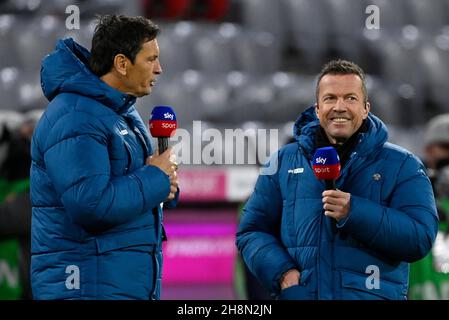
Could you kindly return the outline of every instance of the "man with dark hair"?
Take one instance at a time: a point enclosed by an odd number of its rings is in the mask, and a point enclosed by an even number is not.
[[[162,203],[169,207],[175,205],[179,194],[176,169],[171,148],[161,154],[153,155],[149,134],[135,107],[136,98],[149,94],[162,71],[159,59],[159,48],[156,38],[159,28],[150,21],[142,17],[104,16],[99,19],[92,42],[92,53],[70,39],[59,40],[54,52],[47,56],[42,63],[41,76],[42,90],[50,102],[34,133],[31,149],[32,162],[31,166],[30,191],[32,203],[32,257],[31,276],[33,295],[35,299],[159,299],[162,261],[161,243],[165,235],[162,223]]]
[[[409,263],[420,259],[428,253],[435,239],[438,222],[432,188],[421,162],[407,150],[387,142],[388,136],[386,127],[381,120],[371,113],[364,82],[365,77],[361,68],[352,62],[336,60],[324,66],[317,83],[317,103],[301,114],[294,126],[296,141],[281,148],[272,158],[266,167],[271,171],[273,161],[277,163],[277,171],[260,174],[254,192],[246,204],[237,235],[237,246],[249,268],[262,283],[279,299],[406,299],[409,273]],[[336,147],[342,168],[340,177],[336,180],[336,190],[325,190],[325,183],[315,178],[312,168],[312,157],[316,149],[327,146]]]
[[[365,75],[362,69],[357,65],[351,62],[343,60],[333,60],[324,66],[320,73],[318,77],[316,88],[316,100],[319,101],[319,88],[320,90],[319,84],[321,80],[324,76],[328,74],[333,75],[354,75],[358,76],[361,80],[361,88],[363,97],[363,101],[365,104],[368,102],[368,98],[366,86],[365,81]]]
[[[121,54],[129,59],[134,64],[137,55],[141,49],[143,42],[147,42],[156,38],[159,32],[159,28],[150,20],[141,17],[129,18],[122,16],[116,16],[106,15],[99,18],[99,22],[95,29],[92,41],[91,56],[90,61],[90,67],[93,73],[99,77],[101,77],[110,71],[114,63],[115,56]]]

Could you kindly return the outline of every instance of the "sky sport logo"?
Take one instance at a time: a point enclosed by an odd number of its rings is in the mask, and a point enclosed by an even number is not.
[[[316,159],[316,163],[319,164],[324,164],[322,165],[326,164],[327,158],[319,157],[317,158]]]
[[[324,167],[326,168],[315,168],[314,170],[317,174],[326,173],[330,173],[331,171],[329,167]]]
[[[168,113],[164,113],[164,119],[169,119],[173,121],[174,119],[174,115],[172,113],[166,112]]]
[[[162,125],[161,125],[163,129],[176,129],[176,125],[177,127],[176,123],[162,123]]]

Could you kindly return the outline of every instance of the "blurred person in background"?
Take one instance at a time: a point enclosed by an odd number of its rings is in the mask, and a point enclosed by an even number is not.
[[[410,270],[410,287],[409,298],[415,300],[449,300],[449,199],[449,114],[444,114],[432,118],[427,125],[425,137],[425,163],[428,168],[428,174],[432,183],[436,199],[439,219],[439,230],[432,251],[423,259],[412,264]]]
[[[0,299],[32,299],[29,275],[30,261],[30,236],[31,214],[31,203],[29,197],[29,170],[31,162],[30,151],[30,143],[36,120],[34,118],[25,116],[24,120],[17,129],[10,131],[5,125],[0,142],[0,145],[4,147],[5,156],[0,167],[0,265],[0,270],[2,274],[0,282]]]
[[[160,154],[153,155],[149,134],[135,107],[136,98],[150,94],[162,71],[157,40],[159,29],[152,21],[141,17],[107,15],[100,17],[93,36],[91,53],[72,39],[59,40],[55,50],[42,61],[41,80],[43,92],[50,102],[34,133],[31,149],[32,164],[30,181],[32,208],[31,280],[34,299],[160,299],[162,261],[162,242],[165,237],[162,221],[162,202],[167,207],[175,206],[179,193],[176,166],[171,148]]]
[[[370,111],[363,70],[354,63],[342,60],[334,60],[325,65],[318,78],[316,90],[317,103],[302,113],[294,126],[296,141],[283,147],[270,160],[266,174],[262,172],[246,205],[237,233],[237,246],[249,268],[262,284],[280,299],[407,299],[409,264],[422,258],[429,252],[436,237],[438,221],[431,184],[419,159],[405,149],[387,142],[388,134],[385,124]],[[340,177],[336,180],[336,190],[325,190],[325,183],[316,178],[312,169],[313,155],[317,148],[332,146],[337,150],[342,168]],[[271,172],[276,165],[277,172]]]

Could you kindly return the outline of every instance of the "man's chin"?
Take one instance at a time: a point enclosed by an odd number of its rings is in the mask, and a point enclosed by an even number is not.
[[[135,96],[139,98],[142,97],[143,97],[150,94],[152,90],[151,89],[150,87],[149,89],[141,92],[136,93]]]
[[[152,87],[148,87],[150,88],[146,89],[144,94],[142,95],[149,95],[152,91]]]
[[[330,142],[334,144],[343,144],[350,138],[346,135],[341,134],[337,134],[335,135],[331,135],[327,137],[329,137],[331,141]]]

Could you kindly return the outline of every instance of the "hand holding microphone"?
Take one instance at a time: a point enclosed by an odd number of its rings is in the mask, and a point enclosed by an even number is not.
[[[326,190],[322,194],[323,207],[325,215],[338,221],[344,218],[349,214],[350,204],[350,194],[336,189],[335,182],[340,175],[340,168],[341,170],[340,162],[337,151],[332,147],[325,147],[317,149],[313,157],[313,171],[318,180],[325,180],[326,186]],[[335,220],[333,223],[333,228],[335,228]]]
[[[350,207],[350,198],[351,194],[344,192],[340,190],[325,190],[322,194],[323,207],[325,211],[324,213],[325,215],[335,219],[338,223],[339,220],[347,217],[349,213]]]
[[[152,165],[157,167],[163,171],[163,172],[169,176],[173,175],[173,174],[176,170],[176,165],[175,167],[172,160],[174,156],[172,148],[168,148],[166,151],[161,154],[160,155],[157,151],[155,155],[149,156],[146,160],[146,165]]]

